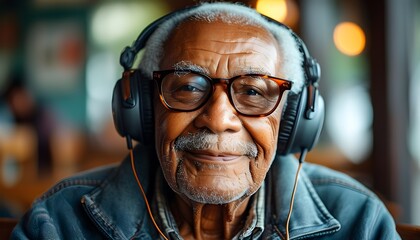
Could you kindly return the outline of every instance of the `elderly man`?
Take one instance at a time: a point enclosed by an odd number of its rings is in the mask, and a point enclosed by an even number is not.
[[[13,234],[14,239],[159,239],[293,239],[297,238],[320,239],[399,239],[392,217],[377,197],[351,178],[319,166],[308,164],[303,166],[299,182],[295,176],[301,165],[290,153],[296,150],[284,150],[289,143],[282,138],[299,138],[311,129],[282,136],[283,119],[287,117],[290,98],[306,92],[310,111],[323,100],[316,94],[316,81],[307,75],[317,75],[317,67],[306,70],[308,54],[297,36],[286,27],[262,16],[247,7],[225,3],[209,3],[173,13],[157,21],[142,33],[137,42],[123,53],[121,61],[125,71],[114,92],[113,108],[117,130],[127,138],[130,155],[120,166],[111,166],[81,174],[63,181],[42,196],[20,222]],[[316,140],[321,124],[317,123],[314,135],[308,144],[298,145],[297,149],[302,152],[300,162]],[[130,70],[133,57],[145,45],[139,71]],[[131,138],[141,141],[132,152]],[[147,84],[151,82],[154,86],[152,93]]]

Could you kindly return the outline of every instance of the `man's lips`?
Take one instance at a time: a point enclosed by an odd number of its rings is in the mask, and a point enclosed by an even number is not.
[[[226,162],[235,160],[243,156],[244,155],[232,153],[220,153],[208,151],[186,151],[186,152],[188,156],[187,157],[192,159],[194,160],[203,161],[222,162]]]

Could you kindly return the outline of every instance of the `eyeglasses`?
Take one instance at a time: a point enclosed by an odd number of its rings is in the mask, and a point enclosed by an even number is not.
[[[224,78],[212,78],[201,73],[193,71],[175,70],[153,71],[153,79],[157,82],[160,98],[163,104],[169,109],[177,111],[193,111],[198,109],[206,103],[213,93],[215,84],[222,83],[227,85],[227,91],[230,102],[237,112],[243,115],[252,116],[266,116],[270,114],[275,110],[279,103],[285,90],[290,90],[292,86],[292,82],[288,80],[261,74],[248,74],[236,76],[228,79]]]

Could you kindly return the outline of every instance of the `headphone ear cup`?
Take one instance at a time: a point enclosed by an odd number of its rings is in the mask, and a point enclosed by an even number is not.
[[[296,123],[296,118],[298,114],[299,109],[300,95],[292,92],[289,92],[286,103],[285,110],[284,110],[280,124],[280,127],[278,136],[277,153],[281,155],[286,155],[290,149],[289,145],[290,145],[289,141]]]
[[[123,100],[121,86],[121,79],[116,82],[116,83],[113,90],[112,101],[112,114],[114,125],[116,129],[116,130],[120,136],[124,137],[126,136],[126,132],[124,126],[123,119],[123,115],[122,113],[124,108],[122,103],[121,103]]]
[[[122,79],[118,80],[113,90],[112,105],[112,113],[115,127],[118,133],[123,137],[129,136],[133,139],[138,141],[146,145],[152,143],[151,139],[153,139],[153,111],[152,100],[153,82],[146,78],[138,71],[133,71],[127,79]]]
[[[145,145],[150,145],[154,144],[154,117],[153,102],[154,82],[139,71],[137,71],[138,77],[137,82],[140,83],[139,86],[140,110],[140,116],[142,129],[140,130],[142,134],[142,139],[137,139]]]
[[[318,95],[315,96],[315,111],[311,113],[311,118],[306,117],[305,111],[312,111],[307,109],[306,104],[307,104],[308,92],[307,88],[304,88],[300,94],[289,93],[286,109],[285,110],[280,124],[277,151],[280,155],[286,155],[286,154],[299,152],[303,149],[311,150],[318,140],[320,134],[322,129],[325,115],[325,108],[322,96]]]

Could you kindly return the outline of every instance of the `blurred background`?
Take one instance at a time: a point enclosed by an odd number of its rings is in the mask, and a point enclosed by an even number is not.
[[[171,11],[198,2],[185,0],[118,0],[28,0],[24,1],[0,0],[0,216],[19,217],[30,205],[32,201],[60,179],[92,167],[119,162],[127,153],[124,139],[118,136],[113,125],[111,113],[112,90],[123,69],[119,66],[119,56],[123,48],[133,42],[143,28],[157,18]],[[292,27],[306,43],[312,56],[320,62],[322,70],[321,89],[327,108],[326,119],[320,142],[314,150],[308,154],[307,161],[319,163],[349,174],[365,184],[383,200],[397,221],[420,225],[420,153],[420,0],[386,0],[382,1],[344,0],[250,0],[241,2]]]

